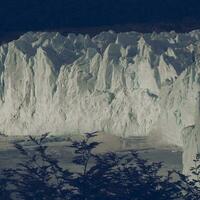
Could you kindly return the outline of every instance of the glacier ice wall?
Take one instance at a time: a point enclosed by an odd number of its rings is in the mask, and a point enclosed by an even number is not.
[[[182,133],[183,149],[183,170],[184,174],[189,175],[191,175],[193,179],[196,179],[196,176],[193,175],[195,174],[191,174],[191,168],[197,165],[196,164],[195,161],[197,157],[200,153],[200,113],[199,114],[200,106],[200,91],[197,96],[196,110],[195,121],[194,125],[192,125],[183,129]]]
[[[196,107],[200,81],[199,59],[200,31],[195,31],[183,34],[178,34],[174,32],[164,33],[141,34],[136,32],[120,33],[110,31],[101,33],[92,38],[87,35],[80,35],[70,34],[65,37],[57,33],[27,33],[18,39],[0,47],[0,131],[9,134],[39,134],[47,131],[54,132],[79,132],[99,130],[125,137],[132,136],[148,135],[156,130],[163,135],[166,141],[179,145],[183,145],[183,141],[181,136],[182,130],[195,124]]]

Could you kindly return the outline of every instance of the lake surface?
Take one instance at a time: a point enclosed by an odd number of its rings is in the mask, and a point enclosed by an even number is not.
[[[99,142],[103,142],[95,149],[95,153],[103,153],[112,151],[115,152],[123,152],[125,153],[129,150],[137,150],[140,156],[154,162],[163,162],[163,167],[162,172],[166,172],[167,170],[174,169],[181,171],[182,169],[182,150],[178,147],[164,144],[160,143],[153,138],[147,137],[134,137],[125,139],[115,136],[102,133],[93,139],[94,140]],[[13,143],[17,142],[21,144],[29,150],[33,150],[34,146],[28,142],[28,137],[17,136],[13,137],[0,137],[0,168],[6,168],[15,167],[23,158],[18,151],[14,148]],[[63,136],[63,135],[58,136],[50,135],[46,143],[49,147],[49,151],[53,156],[59,160],[62,166],[67,168],[74,169],[74,167],[71,161],[73,157],[74,153],[72,149],[68,147],[69,144],[68,139],[71,138],[74,140],[79,140],[80,136],[75,135],[71,136],[67,135]]]

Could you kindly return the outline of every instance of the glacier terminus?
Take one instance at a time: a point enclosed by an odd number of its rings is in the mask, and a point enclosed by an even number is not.
[[[101,131],[123,137],[136,136],[147,136],[155,132],[160,134],[165,142],[184,147],[184,170],[186,175],[192,163],[192,156],[200,151],[200,40],[200,31],[196,30],[188,33],[165,32],[159,33],[139,33],[135,32],[117,33],[110,31],[101,33],[95,36],[69,34],[63,37],[60,33],[34,32],[29,32],[23,35],[18,39],[0,46],[0,131],[9,135],[41,134],[45,132],[72,132]]]

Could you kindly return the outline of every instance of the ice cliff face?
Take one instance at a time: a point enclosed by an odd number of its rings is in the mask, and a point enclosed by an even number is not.
[[[87,36],[70,34],[65,37],[57,33],[28,33],[13,41],[0,47],[0,131],[10,134],[39,134],[47,131],[56,132],[80,132],[98,130],[122,136],[148,135],[155,130],[164,135],[165,140],[171,143],[183,145],[182,133],[185,128],[195,125],[196,116],[200,78],[200,30],[184,34],[178,34],[174,32],[155,34],[142,34],[134,32],[116,34],[110,30],[91,38]]]
[[[183,149],[183,172],[188,175],[191,175],[191,170],[190,172],[191,167],[196,166],[197,163],[194,162],[196,159],[197,154],[200,154],[200,113],[199,114],[200,106],[200,93],[199,91],[197,98],[196,110],[195,121],[194,125],[192,125],[183,129],[182,133]],[[196,175],[194,178],[194,174],[192,174],[193,178],[196,179]]]

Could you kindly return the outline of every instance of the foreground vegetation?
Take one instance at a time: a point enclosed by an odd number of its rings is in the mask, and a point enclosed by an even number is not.
[[[98,133],[86,133],[84,138],[80,141],[70,141],[70,145],[66,144],[74,150],[74,156],[72,161],[75,165],[79,166],[79,170],[72,171],[66,168],[61,167],[59,160],[52,156],[48,151],[48,147],[46,141],[48,138],[48,134],[44,134],[39,138],[29,137],[29,142],[35,146],[34,151],[26,148],[18,142],[14,144],[16,149],[23,155],[24,159],[18,163],[17,168],[6,169],[0,170],[0,199],[3,200],[88,200],[175,200],[200,200],[200,190],[199,186],[200,180],[200,171],[199,156],[197,155],[195,167],[191,169],[195,180],[185,176],[179,172],[175,171],[170,171],[164,176],[159,173],[162,167],[162,163],[158,162],[150,162],[140,157],[136,151],[129,151],[125,153],[116,153],[94,154],[93,150],[100,144],[91,139]]]

